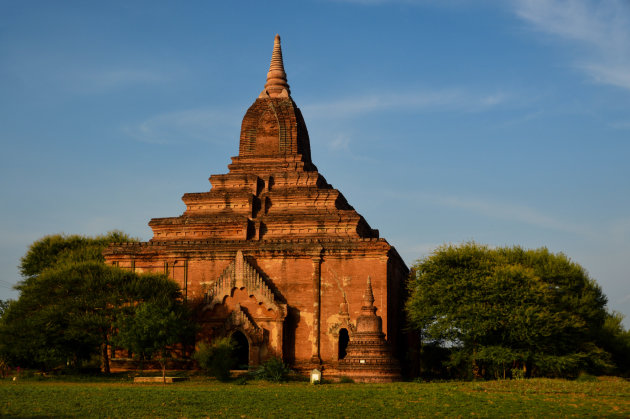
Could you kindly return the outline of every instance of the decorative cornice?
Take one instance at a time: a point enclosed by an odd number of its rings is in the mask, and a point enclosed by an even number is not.
[[[283,319],[286,315],[286,305],[277,302],[272,290],[266,285],[262,277],[245,259],[241,250],[238,250],[234,261],[227,266],[218,280],[211,285],[207,291],[206,299],[207,303],[205,310],[211,310],[216,304],[222,304],[225,297],[231,296],[233,288],[244,288],[260,302],[265,304],[269,309],[273,309]]]

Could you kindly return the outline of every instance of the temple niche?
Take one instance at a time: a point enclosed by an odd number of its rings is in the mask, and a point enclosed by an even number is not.
[[[186,210],[179,217],[155,218],[149,222],[154,237],[147,242],[111,245],[104,253],[108,263],[134,270],[165,272],[181,285],[185,298],[200,307],[200,340],[212,341],[215,337],[230,336],[242,343],[239,363],[254,366],[274,356],[280,357],[294,369],[305,372],[317,366],[327,376],[351,375],[363,381],[392,381],[400,376],[395,358],[402,360],[405,344],[403,336],[405,284],[408,269],[395,249],[350,205],[342,194],[325,180],[311,160],[310,143],[304,118],[292,98],[283,63],[280,39],[276,34],[270,67],[264,89],[245,114],[241,127],[239,153],[228,166],[228,173],[210,176],[211,189],[207,192],[183,194]],[[362,328],[367,314],[378,317],[370,341]],[[369,277],[370,306],[365,306],[364,291]],[[368,366],[361,362],[363,354],[373,354]],[[368,347],[378,345],[378,355]],[[354,375],[353,368],[362,371]]]

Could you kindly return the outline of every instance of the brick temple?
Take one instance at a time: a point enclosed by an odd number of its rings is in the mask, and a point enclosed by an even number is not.
[[[201,330],[198,339],[210,341],[215,337],[231,336],[244,348],[239,355],[241,364],[254,366],[273,356],[280,357],[293,368],[304,371],[317,367],[329,375],[351,375],[361,381],[391,381],[400,376],[395,361],[404,354],[403,306],[408,269],[396,250],[349,204],[340,191],[331,186],[317,170],[311,159],[309,136],[302,114],[292,98],[283,63],[280,39],[276,34],[269,73],[263,90],[242,119],[238,157],[233,157],[227,174],[211,175],[211,191],[184,194],[185,212],[178,217],[154,218],[149,223],[154,237],[147,242],[111,245],[105,252],[107,262],[139,272],[150,271],[165,272],[180,284],[186,299],[199,303]],[[360,330],[364,323],[377,330]],[[362,371],[352,374],[354,364]]]

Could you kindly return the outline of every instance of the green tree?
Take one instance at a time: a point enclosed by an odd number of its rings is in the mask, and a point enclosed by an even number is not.
[[[10,304],[11,300],[0,300],[0,319],[1,319],[4,313],[8,308]]]
[[[229,337],[220,337],[213,340],[212,345],[205,342],[200,342],[195,353],[194,352],[193,357],[197,362],[202,370],[221,381],[228,381],[230,378],[230,370],[236,361],[234,353],[235,347],[234,341]]]
[[[115,344],[131,351],[140,362],[141,367],[145,359],[157,358],[162,368],[163,381],[165,382],[166,363],[171,351],[176,344],[187,342],[194,338],[195,329],[192,325],[190,314],[185,306],[178,300],[163,299],[145,302],[135,305],[131,314],[120,318],[116,324],[118,332],[114,340]]]
[[[0,351],[14,364],[47,369],[68,364],[79,365],[96,354],[100,354],[103,372],[109,373],[109,359],[107,348],[116,331],[113,326],[117,319],[127,314],[137,302],[159,299],[177,300],[180,296],[178,285],[163,275],[152,274],[138,275],[129,271],[105,265],[101,252],[109,242],[129,239],[124,234],[116,232],[94,238],[58,235],[45,237],[33,243],[23,258],[20,268],[25,278],[16,287],[20,292],[19,298],[11,304],[2,317],[0,324]]]
[[[522,369],[530,375],[561,376],[575,374],[582,369],[597,372],[609,371],[613,366],[609,353],[603,349],[598,337],[607,317],[605,297],[600,288],[581,267],[562,254],[553,254],[546,249],[526,250],[519,247],[491,248],[473,243],[468,243],[458,246],[443,246],[413,266],[409,284],[410,296],[406,306],[410,323],[421,332],[422,343],[448,347],[451,353],[449,364],[454,367],[465,366],[469,374],[500,377],[507,375],[514,368]]]
[[[110,243],[125,242],[133,242],[137,240],[120,231],[114,231],[94,237],[88,237],[77,235],[69,235],[59,234],[46,236],[36,241],[30,245],[26,254],[22,257],[19,268],[22,275],[25,279],[37,277],[45,270],[58,265],[86,261],[93,261],[104,262],[103,251]]]
[[[620,373],[626,376],[630,375],[630,331],[625,329],[622,322],[624,318],[620,312],[613,312],[608,314],[600,333],[599,341],[604,349],[612,355],[612,358]]]

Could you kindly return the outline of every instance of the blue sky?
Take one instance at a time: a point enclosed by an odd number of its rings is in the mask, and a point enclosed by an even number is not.
[[[117,228],[145,240],[152,238],[147,223],[153,217],[175,216],[183,213],[182,193],[208,191],[210,174],[226,173],[230,157],[237,154],[241,118],[264,86],[275,33],[281,34],[285,65],[293,97],[307,119],[314,162],[325,177],[411,264],[440,244],[473,240],[495,246],[518,244],[528,248],[544,247],[566,254],[587,269],[609,298],[609,307],[630,317],[630,20],[630,3],[621,0],[397,1],[375,0],[295,2],[25,1],[0,1],[0,274],[0,300],[18,296],[10,287],[20,278],[16,267],[30,242],[52,233],[98,234]]]

